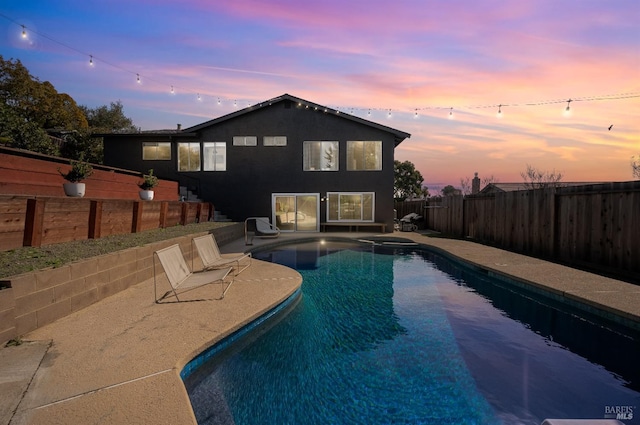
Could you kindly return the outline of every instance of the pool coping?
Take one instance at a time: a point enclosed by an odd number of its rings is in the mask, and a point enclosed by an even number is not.
[[[19,395],[19,402],[10,420],[11,425],[49,423],[196,423],[194,415],[180,373],[189,362],[217,343],[278,306],[299,289],[302,277],[294,270],[254,260],[256,267],[250,274],[243,273],[222,302],[200,302],[173,304],[158,307],[151,302],[153,282],[148,280],[24,336],[24,341],[32,341],[20,347],[0,347],[0,358],[18,358],[30,344],[40,344],[42,348],[34,358],[33,372],[27,378],[27,389]],[[545,288],[550,293],[619,315],[635,323],[640,322],[640,287],[605,277],[467,241],[428,237],[417,233],[396,232],[377,236],[386,237],[400,236],[450,257],[508,282],[540,289]],[[318,239],[355,240],[370,236],[364,233],[282,235],[278,240],[254,241],[251,251],[273,246]],[[221,247],[223,252],[247,251],[243,240],[237,240]],[[277,293],[265,292],[266,285],[279,289]],[[280,281],[269,278],[271,273],[278,274]],[[0,361],[0,377],[6,363]]]

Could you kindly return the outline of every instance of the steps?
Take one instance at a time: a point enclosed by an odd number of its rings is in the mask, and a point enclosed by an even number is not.
[[[214,210],[214,214],[213,221],[216,222],[232,222],[233,220],[229,218],[225,215],[221,213],[217,210]]]
[[[203,202],[196,194],[189,190],[184,186],[179,186],[179,192],[180,200],[184,202]],[[227,216],[216,210],[214,210],[213,222],[232,222],[233,220],[227,217]]]
[[[196,194],[189,190],[184,186],[179,186],[179,193],[180,199],[181,201],[194,202],[202,202],[201,200]]]

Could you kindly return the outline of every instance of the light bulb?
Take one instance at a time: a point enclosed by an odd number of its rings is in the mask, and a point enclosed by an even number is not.
[[[139,74],[136,74],[137,78],[137,83],[141,83],[141,80]]]
[[[171,87],[170,93],[173,94],[175,93],[173,84]]]
[[[449,115],[448,117],[449,119],[453,119],[454,118],[453,113],[453,109],[451,106]]]
[[[567,101],[567,105],[565,109],[564,114],[565,116],[569,116],[571,113],[570,108],[570,104],[572,101],[572,99],[570,99]]]
[[[502,114],[501,107],[503,105],[499,105],[499,110],[498,108],[497,116],[498,118],[502,118]]]
[[[27,37],[26,29],[24,25],[20,25],[22,26],[22,38],[24,39],[28,38]]]
[[[94,65],[93,58],[91,54],[90,57],[89,65],[92,66]]]

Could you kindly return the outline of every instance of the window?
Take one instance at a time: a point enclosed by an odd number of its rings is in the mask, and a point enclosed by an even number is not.
[[[233,139],[233,145],[236,146],[257,146],[257,136],[234,136]]]
[[[286,146],[287,144],[287,140],[286,136],[264,136],[263,139],[263,145],[266,146]]]
[[[178,171],[200,171],[200,143],[193,142],[191,143],[178,143]]]
[[[338,166],[339,158],[339,143],[336,141],[305,141],[303,145],[303,171],[336,171],[340,168]]]
[[[327,213],[328,221],[368,221],[372,222],[374,219],[374,192],[356,193],[351,192],[343,193],[333,193],[329,192],[327,195],[328,200],[327,205]]]
[[[382,141],[347,141],[347,170],[351,171],[370,170],[382,170]]]
[[[205,142],[203,146],[204,171],[226,171],[226,143],[222,142]]]
[[[143,142],[143,150],[142,154],[143,160],[171,160],[171,142]]]

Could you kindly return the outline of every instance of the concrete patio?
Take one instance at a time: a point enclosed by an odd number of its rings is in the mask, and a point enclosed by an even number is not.
[[[295,292],[303,282],[297,271],[278,265],[254,260],[252,266],[237,277],[223,300],[216,300],[221,290],[219,285],[203,287],[185,294],[190,302],[155,304],[153,294],[153,280],[147,280],[24,336],[23,345],[0,348],[0,424],[117,424],[121,423],[186,424],[195,423],[188,396],[180,378],[180,370],[197,354],[271,309]],[[640,287],[627,283],[529,257],[466,241],[435,238],[416,233],[399,232],[385,237],[401,237],[430,247],[470,263],[495,275],[530,285],[575,302],[585,303],[591,308],[620,318],[629,325],[640,328]],[[277,239],[256,239],[251,247],[241,238],[220,248],[224,252],[238,252],[268,244],[285,242],[313,237],[365,239],[376,235],[369,233],[316,233],[312,234],[283,234]]]

